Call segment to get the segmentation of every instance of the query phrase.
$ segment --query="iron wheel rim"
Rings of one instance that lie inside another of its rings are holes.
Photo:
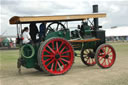
[[[40,63],[43,70],[48,73],[52,75],[57,75],[62,74],[68,71],[71,67],[74,61],[74,52],[72,47],[69,42],[64,39],[60,38],[51,38],[53,39],[49,39],[45,44],[44,42],[44,45],[41,51],[40,50],[41,55],[40,60],[41,63]],[[55,58],[56,54],[60,56],[61,57],[57,58],[56,57]]]
[[[114,63],[116,58],[116,54],[114,48],[110,45],[106,44],[102,44],[104,45],[99,46],[96,53],[96,58],[95,56],[97,64],[102,68],[110,68]]]

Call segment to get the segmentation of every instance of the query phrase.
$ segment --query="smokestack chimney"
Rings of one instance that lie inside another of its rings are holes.
[[[98,18],[94,18],[94,30],[99,30],[99,26],[98,23],[99,25]],[[93,5],[93,13],[98,13],[98,5]]]

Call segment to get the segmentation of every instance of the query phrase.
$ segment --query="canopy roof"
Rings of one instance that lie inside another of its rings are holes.
[[[84,20],[88,18],[95,18],[104,17],[107,15],[104,13],[95,13],[91,14],[85,14],[71,15],[62,15],[56,16],[58,15],[54,16],[25,16],[21,17],[19,16],[15,16],[13,17],[9,20],[10,24],[15,24],[26,23],[37,22],[35,23],[42,22],[46,22],[61,21],[73,21]]]

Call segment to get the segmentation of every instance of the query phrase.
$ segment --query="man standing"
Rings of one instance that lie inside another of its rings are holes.
[[[36,43],[37,41],[36,36],[39,32],[38,33],[38,29],[35,23],[31,23],[29,27],[30,27],[30,35],[33,42]]]
[[[42,22],[42,24],[40,26],[39,39],[40,41],[44,40],[45,36],[46,28],[46,22]]]

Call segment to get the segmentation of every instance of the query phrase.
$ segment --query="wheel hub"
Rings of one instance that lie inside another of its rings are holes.
[[[110,55],[106,55],[105,58],[108,58],[109,56]]]
[[[55,56],[56,59],[59,59],[60,57],[59,53],[58,55],[57,53]]]
[[[94,53],[92,52],[91,51],[88,55],[88,57],[94,58]]]
[[[102,53],[104,53],[102,49],[99,51]]]

